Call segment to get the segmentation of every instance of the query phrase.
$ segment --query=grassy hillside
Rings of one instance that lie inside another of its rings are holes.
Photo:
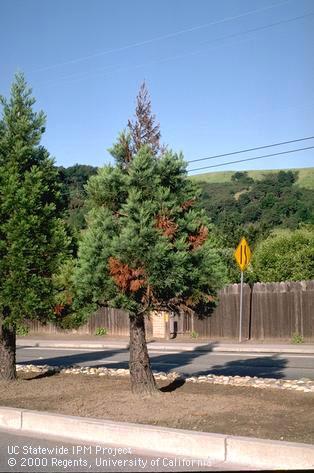
[[[211,183],[216,183],[231,182],[231,177],[235,171],[223,171],[219,172],[213,172],[195,175],[190,177],[196,180]],[[298,179],[297,184],[301,187],[310,189],[314,190],[314,166],[309,168],[295,168],[290,170],[298,172]],[[256,180],[260,179],[266,174],[271,173],[275,173],[279,171],[279,168],[274,170],[257,170],[247,171],[249,176]],[[283,169],[284,171],[289,170],[287,169]]]

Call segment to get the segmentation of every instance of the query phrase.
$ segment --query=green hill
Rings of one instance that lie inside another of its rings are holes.
[[[231,182],[231,176],[237,171],[222,171],[220,172],[212,172],[190,176],[192,178],[196,180],[211,183],[216,183]],[[309,168],[295,168],[290,170],[298,172],[298,176],[297,185],[304,188],[313,189],[314,191],[314,166]],[[279,168],[272,170],[251,170],[247,171],[249,177],[253,178],[254,180],[258,180],[262,179],[265,174],[280,172]],[[282,169],[286,171],[289,169]]]

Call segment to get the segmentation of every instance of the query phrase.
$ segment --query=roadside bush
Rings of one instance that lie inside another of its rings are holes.
[[[253,258],[252,262],[257,280],[263,282],[292,281],[309,280],[314,279],[314,229],[310,226],[295,231],[287,230],[282,230],[275,232],[259,244],[253,254]]]
[[[107,328],[102,327],[98,327],[96,330],[95,335],[98,336],[104,336],[108,334],[108,332]]]
[[[304,339],[303,336],[297,333],[294,333],[292,337],[292,340],[291,340],[293,344],[299,344],[304,343]]]

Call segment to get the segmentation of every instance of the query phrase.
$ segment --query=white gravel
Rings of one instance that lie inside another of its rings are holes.
[[[266,388],[292,390],[308,393],[314,393],[314,381],[306,378],[298,380],[263,378],[244,376],[246,377],[236,376],[214,375],[185,377],[178,373],[174,372],[154,372],[155,379],[160,380],[173,380],[177,378],[185,379],[186,382],[199,383],[206,383],[253,387],[258,388]],[[86,367],[80,367],[76,366],[70,367],[42,365],[22,365],[16,364],[17,371],[42,373],[49,372],[57,372],[67,374],[79,374],[105,376],[129,376],[129,369],[121,369]]]

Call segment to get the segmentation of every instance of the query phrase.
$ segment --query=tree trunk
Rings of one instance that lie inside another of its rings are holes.
[[[16,379],[16,336],[15,329],[11,327],[7,327],[3,325],[3,319],[0,318],[0,379],[9,381]]]
[[[131,388],[133,393],[142,395],[153,394],[159,392],[151,369],[145,335],[145,331],[144,314],[132,314],[130,317],[130,359],[129,364],[130,370]]]

